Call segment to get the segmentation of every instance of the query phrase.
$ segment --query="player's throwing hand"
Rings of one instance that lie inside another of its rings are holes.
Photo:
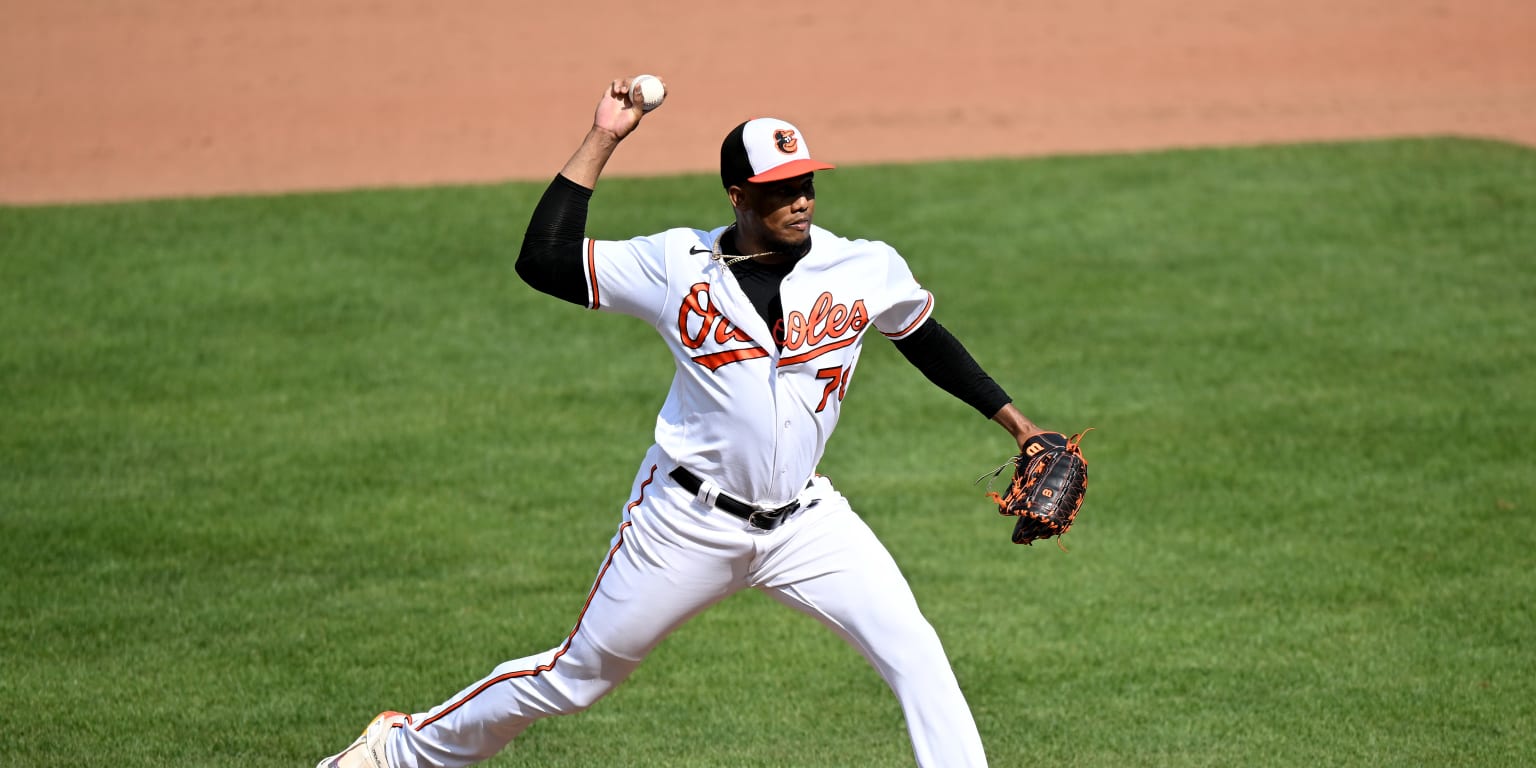
[[[607,91],[599,102],[594,115],[594,127],[610,133],[615,140],[622,140],[636,129],[646,112],[643,105],[638,99],[632,98],[631,86],[633,77],[612,81]]]

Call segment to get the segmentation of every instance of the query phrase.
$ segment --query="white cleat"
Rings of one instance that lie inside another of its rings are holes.
[[[385,747],[387,739],[393,728],[402,727],[410,721],[410,717],[402,712],[388,711],[380,714],[372,720],[357,739],[343,751],[320,761],[316,768],[390,768],[387,758]]]

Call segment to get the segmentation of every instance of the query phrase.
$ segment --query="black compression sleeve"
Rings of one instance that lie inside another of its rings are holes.
[[[957,338],[930,316],[915,333],[894,342],[898,350],[934,384],[974,408],[989,419],[1012,400],[1004,390],[983,370]]]
[[[587,306],[587,291],[582,249],[589,200],[594,192],[558,174],[545,192],[534,210],[515,265],[518,275],[529,285],[537,290],[575,304]]]

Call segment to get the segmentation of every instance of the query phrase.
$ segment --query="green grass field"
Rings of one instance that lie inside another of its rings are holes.
[[[972,480],[1009,454],[1006,435],[928,383],[882,340],[872,339],[824,466],[894,552],[949,650],[996,766],[1517,766],[1536,753],[1536,150],[1466,139],[1410,141],[844,169],[820,177],[818,224],[895,244],[939,299],[937,313],[1037,422],[1071,432],[1085,427],[1094,483],[1066,546],[1017,547]],[[556,645],[569,629],[612,532],[671,373],[663,346],[642,323],[569,307],[522,286],[510,268],[540,184],[0,210],[0,766],[306,766],[343,745],[380,709],[426,710],[502,661]],[[539,723],[492,766],[911,766],[901,712],[874,672],[826,630],[754,593],[728,601],[670,637],[628,683],[587,713]],[[725,221],[728,211],[711,177],[605,181],[588,232],[609,238]]]

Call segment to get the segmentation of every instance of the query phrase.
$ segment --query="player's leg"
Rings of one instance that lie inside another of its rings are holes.
[[[693,530],[688,516],[669,506],[691,504],[691,496],[664,486],[646,470],[638,481],[627,521],[619,528],[573,631],[561,645],[539,654],[501,664],[485,677],[429,712],[413,715],[410,724],[396,730],[389,743],[390,768],[461,767],[488,759],[539,718],[585,710],[625,679],[659,641],[689,618],[744,586],[747,549],[738,530],[717,539],[710,530]]]
[[[927,768],[961,768],[987,765],[980,736],[936,631],[922,614],[906,580],[885,547],[828,482],[826,496],[800,520],[791,520],[782,528],[783,538],[775,541],[754,567],[753,583],[784,604],[815,617],[859,650],[880,673],[900,701],[918,764]]]

